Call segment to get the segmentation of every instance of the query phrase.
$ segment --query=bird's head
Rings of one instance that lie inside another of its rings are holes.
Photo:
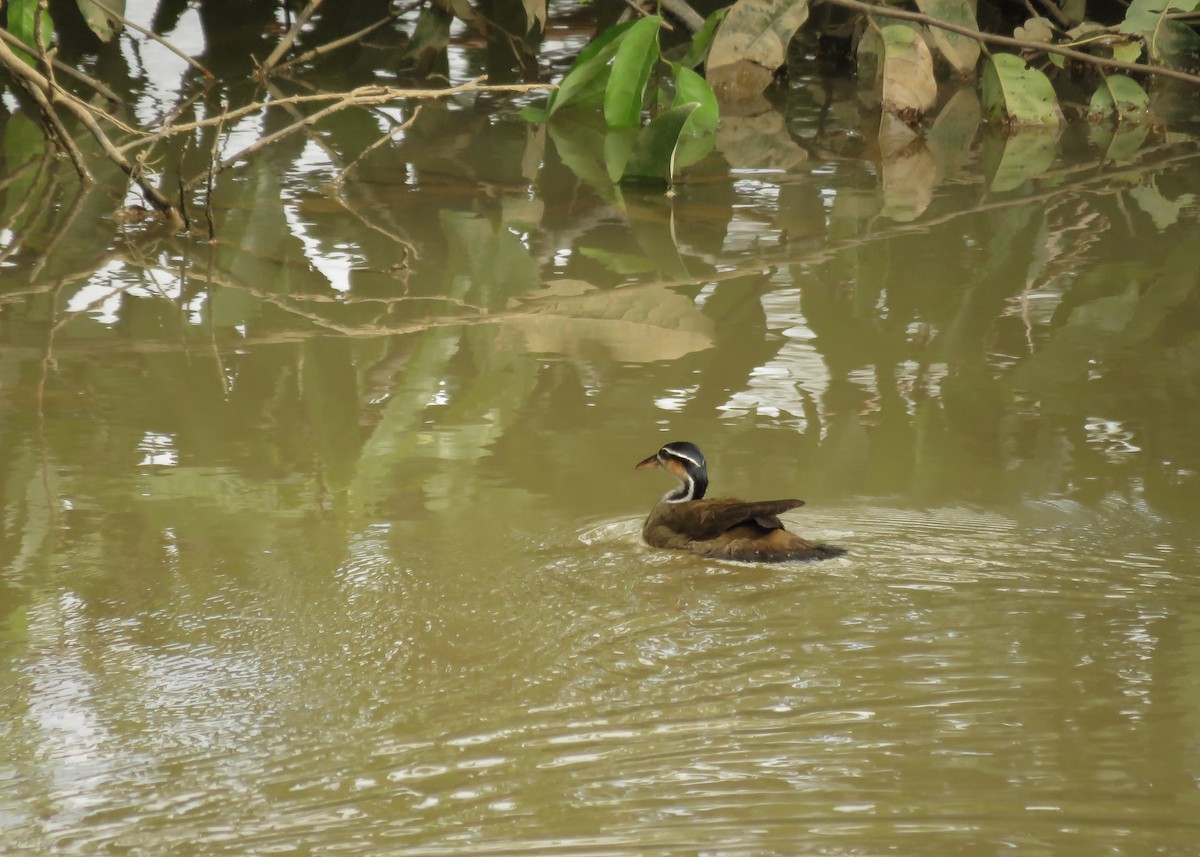
[[[706,461],[701,451],[696,445],[689,442],[672,442],[665,445],[657,452],[638,463],[636,469],[660,468],[670,473],[680,480],[681,485],[664,495],[663,499],[669,502],[680,502],[702,499],[707,489],[708,481]]]

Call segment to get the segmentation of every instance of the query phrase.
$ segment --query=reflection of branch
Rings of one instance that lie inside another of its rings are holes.
[[[283,71],[335,50],[348,44],[355,43],[365,36],[405,14],[418,6],[421,2],[417,2],[398,9],[387,16],[349,35],[318,46],[278,65],[275,70]]]
[[[378,86],[366,86],[344,93],[301,96],[246,106],[261,110],[282,103],[293,104],[297,103],[335,100],[330,105],[256,141],[213,167],[214,173],[220,173],[256,152],[295,132],[311,127],[323,118],[350,107],[380,106],[403,98],[438,98],[470,92],[525,92],[553,88],[546,84],[485,85],[480,82],[487,78],[482,77],[463,84],[439,90],[407,90]],[[203,178],[203,174],[186,182],[185,187],[192,188]],[[175,133],[185,126],[176,126]]]
[[[201,73],[207,79],[212,80],[215,76],[196,60],[172,44],[161,36],[139,25],[120,14],[100,0],[91,0],[91,2],[107,14],[119,21],[126,27],[142,34],[161,45],[182,59]]]
[[[399,125],[390,129],[376,141],[368,146],[348,165],[337,174],[329,183],[334,192],[340,192],[341,187],[348,173],[358,165],[363,159],[368,154],[386,143],[394,141],[395,135],[407,130],[412,126],[420,112],[421,107],[418,105],[411,116]]]
[[[297,17],[292,27],[263,63],[262,72],[269,73],[292,46],[304,26],[319,7],[324,0],[310,0]]]
[[[498,92],[524,93],[534,91],[556,89],[556,85],[543,83],[490,85],[484,83],[486,75],[462,84],[442,89],[404,89],[373,85],[368,85],[344,92],[291,96],[266,102],[254,102],[207,119],[163,128],[158,132],[118,147],[122,154],[132,149],[157,143],[169,137],[218,124],[231,122],[248,115],[261,112],[269,108],[293,104],[314,104],[336,102],[342,107],[359,106],[378,106],[402,99],[431,99],[467,93]]]
[[[50,99],[62,104],[88,129],[107,157],[139,185],[153,206],[172,222],[180,222],[177,210],[118,150],[99,125],[94,115],[79,99],[55,85],[43,75],[23,62],[5,43],[0,42],[0,62],[31,96],[49,108]],[[90,174],[85,168],[81,175],[91,180]]]
[[[992,34],[956,24],[919,12],[913,12],[889,6],[884,6],[852,0],[825,0],[825,2],[864,13],[889,18],[912,21],[956,33],[978,41],[1023,49],[1057,54],[1084,63],[1180,80],[1195,85],[1200,85],[1200,76],[1191,74],[1166,67],[1154,66],[1101,57],[1057,45]]]
[[[119,97],[107,86],[82,72],[54,57],[50,57],[50,61],[54,69],[60,73],[68,75],[92,88],[106,99],[112,102],[120,101]],[[16,37],[4,29],[0,27],[0,39],[12,47],[25,50],[27,46]]]

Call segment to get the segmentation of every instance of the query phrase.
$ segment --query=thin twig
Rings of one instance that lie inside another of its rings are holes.
[[[1056,54],[1090,64],[1179,80],[1200,86],[1200,76],[1195,75],[1169,68],[1133,63],[1101,57],[1056,45],[991,34],[975,29],[951,23],[926,14],[854,0],[823,0],[829,4],[887,18],[913,21],[969,37],[976,41]]]

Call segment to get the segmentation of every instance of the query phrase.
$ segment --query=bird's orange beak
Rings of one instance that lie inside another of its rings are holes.
[[[641,470],[662,467],[656,453],[639,462],[634,469]]]

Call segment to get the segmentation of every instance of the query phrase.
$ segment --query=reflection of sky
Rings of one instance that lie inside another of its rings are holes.
[[[753,413],[776,416],[786,413],[799,416],[804,413],[804,396],[819,400],[829,384],[830,377],[820,353],[811,345],[815,336],[799,309],[801,294],[799,289],[776,289],[762,298],[769,331],[787,340],[773,359],[752,372],[745,390],[734,393],[720,409],[730,418]]]
[[[186,73],[187,62],[161,44],[138,34],[136,51],[132,49],[129,38],[121,38],[121,45],[126,59],[134,73],[143,72],[146,77],[141,81],[144,95],[134,106],[140,122],[153,124],[161,118],[165,104],[174,100],[174,88]],[[162,35],[178,49],[189,56],[197,56],[204,51],[205,46],[197,10],[189,8],[181,15],[177,29]],[[125,14],[128,19],[149,30],[158,0],[128,0]]]
[[[124,296],[177,300],[180,295],[179,273],[159,268],[149,267],[131,270],[123,261],[113,260],[95,272],[79,290],[71,296],[66,308],[67,314],[87,314],[95,321],[108,326],[119,322],[121,305]],[[135,281],[135,285],[128,285],[129,278]]]

